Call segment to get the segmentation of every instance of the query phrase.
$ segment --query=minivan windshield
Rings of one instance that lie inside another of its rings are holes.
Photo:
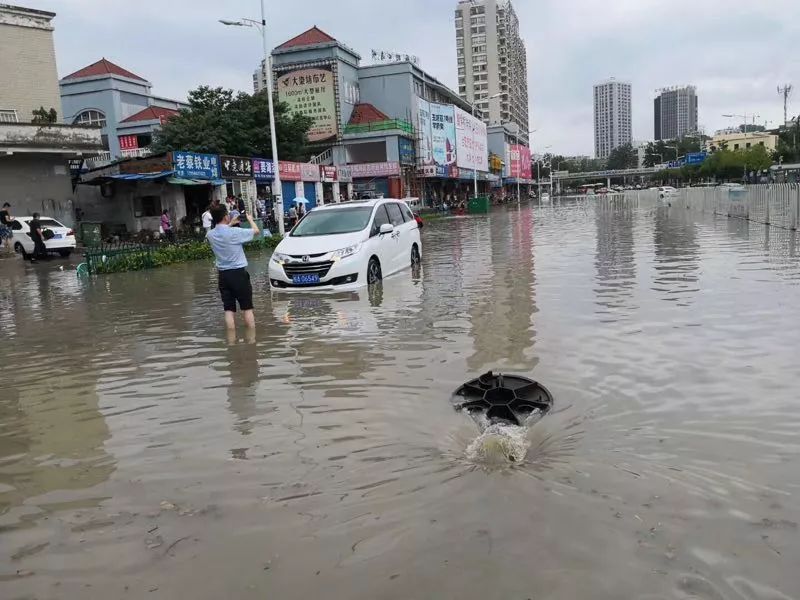
[[[372,207],[352,207],[313,211],[309,212],[295,228],[291,233],[291,237],[306,237],[352,233],[365,229],[369,223],[372,212]]]

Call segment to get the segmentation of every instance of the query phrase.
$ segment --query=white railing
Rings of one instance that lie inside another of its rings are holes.
[[[120,151],[120,158],[137,158],[149,156],[153,153],[150,148],[144,147],[146,148],[126,149]]]
[[[332,148],[329,148],[320,154],[311,158],[309,162],[316,165],[320,165],[331,164],[328,162],[332,160]]]
[[[87,158],[85,161],[86,168],[91,170],[92,169],[98,168],[108,165],[112,160],[111,153],[108,151],[102,151],[104,152],[99,152],[94,156]]]
[[[747,185],[721,186],[701,188],[684,188],[665,194],[656,190],[626,191],[626,198],[636,199],[639,206],[652,206],[660,203],[696,212],[708,213],[742,219],[792,230],[797,230],[800,223],[800,184],[765,184],[761,185]]]
[[[14,109],[0,109],[0,123],[18,123],[18,118],[17,111]]]

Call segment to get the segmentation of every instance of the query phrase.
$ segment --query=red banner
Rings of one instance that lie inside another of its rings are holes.
[[[279,173],[282,181],[301,181],[301,168],[303,163],[290,162],[284,161],[279,161]]]
[[[509,159],[510,164],[509,171],[509,176],[513,178],[526,179],[532,179],[531,152],[529,147],[522,145],[509,145]]]
[[[138,135],[120,135],[119,140],[120,150],[129,150],[138,149]]]

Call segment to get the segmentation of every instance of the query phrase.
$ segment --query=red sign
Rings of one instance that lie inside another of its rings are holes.
[[[381,162],[379,163],[367,163],[350,165],[351,172],[353,178],[368,178],[392,176],[396,176],[400,174],[400,166],[399,162]]]
[[[509,145],[509,177],[521,179],[532,179],[531,155],[530,148],[523,145]]]
[[[120,135],[119,140],[120,150],[129,150],[138,149],[138,135]]]
[[[335,166],[320,166],[320,172],[323,182],[332,182],[336,181],[337,171]]]
[[[301,181],[301,170],[303,163],[290,162],[284,161],[279,161],[279,174],[282,181]]]

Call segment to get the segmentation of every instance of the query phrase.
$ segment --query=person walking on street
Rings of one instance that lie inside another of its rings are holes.
[[[289,210],[288,216],[289,218],[289,225],[290,229],[294,227],[297,222],[298,216],[296,206],[292,205]]]
[[[207,209],[201,216],[202,223],[206,236],[214,225],[212,213],[212,210],[220,205],[219,199],[214,199],[211,204]]]
[[[33,219],[29,222],[30,236],[34,243],[34,249],[30,261],[35,262],[40,258],[46,258],[47,252],[44,242],[43,233],[39,213],[35,212],[33,215]]]
[[[219,277],[219,289],[225,313],[226,328],[230,331],[235,329],[235,317],[238,307],[242,312],[245,324],[249,328],[255,328],[255,319],[253,311],[253,293],[249,274],[246,268],[248,264],[244,251],[243,245],[259,235],[260,231],[249,213],[244,214],[251,228],[232,228],[230,215],[224,206],[217,206],[211,210],[215,227],[206,235],[215,256]]]
[[[174,242],[174,234],[172,225],[168,209],[164,209],[161,216],[160,224],[164,235],[169,242]]]
[[[13,250],[12,245],[13,233],[12,224],[14,220],[10,213],[11,205],[7,202],[5,202],[0,213],[0,242],[2,242],[7,252],[12,254]]]

